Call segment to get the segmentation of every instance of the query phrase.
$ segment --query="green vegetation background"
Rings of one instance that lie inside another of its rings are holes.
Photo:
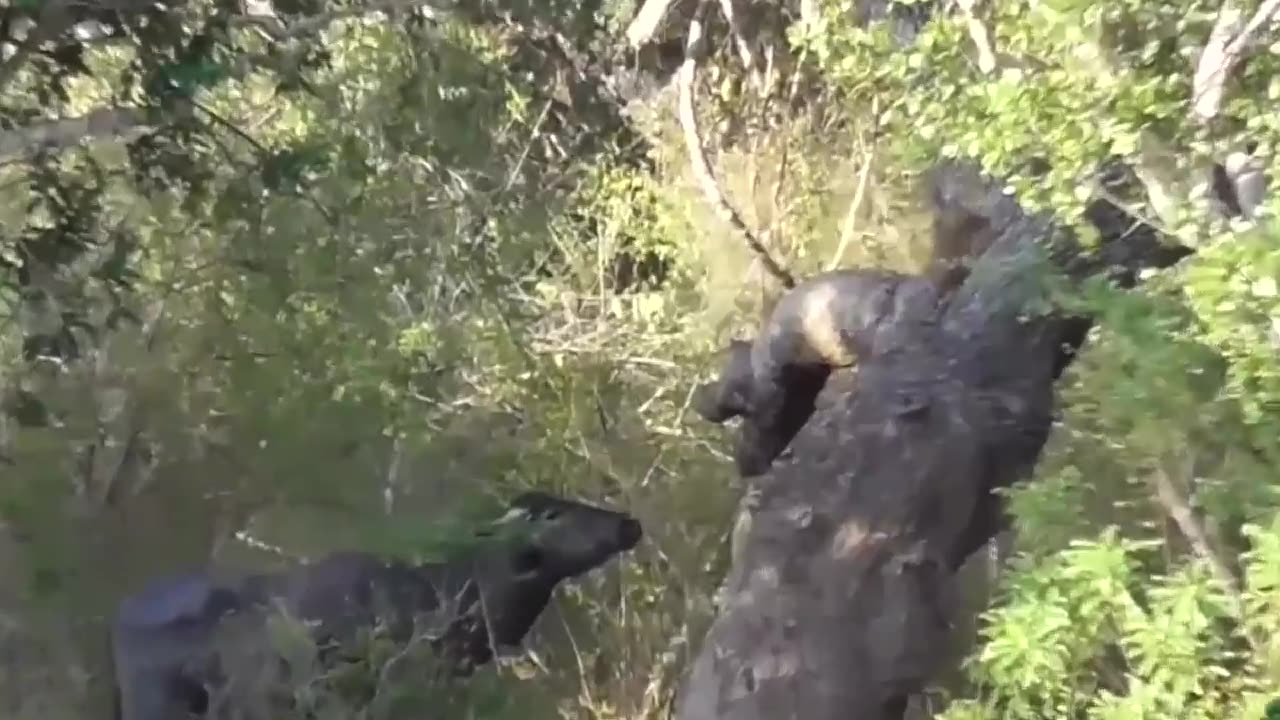
[[[692,172],[671,84],[621,75],[610,82],[636,91],[623,116],[583,88],[599,80],[564,58],[623,59],[631,4],[475,3],[432,23],[346,12],[335,2],[276,3],[298,34],[284,37],[227,18],[228,3],[192,1],[125,41],[90,43],[76,57],[38,54],[0,66],[0,107],[9,129],[113,110],[123,126],[168,128],[131,145],[105,132],[47,154],[6,151],[0,170],[0,518],[0,714],[14,719],[101,717],[108,698],[104,617],[148,576],[211,559],[260,568],[281,558],[351,546],[412,555],[440,543],[439,524],[493,495],[532,487],[619,504],[641,517],[649,536],[633,557],[563,590],[528,645],[538,656],[505,664],[431,702],[442,718],[665,718],[671,696],[711,617],[741,487],[725,454],[731,432],[699,422],[689,411],[690,389],[713,370],[725,339],[751,330],[774,287],[737,232],[710,206]],[[974,569],[970,604],[987,614],[957,634],[957,669],[925,699],[949,718],[1258,718],[1280,683],[1280,523],[1275,488],[1280,421],[1280,248],[1272,225],[1223,227],[1192,211],[1156,220],[1199,253],[1127,295],[1096,287],[1078,299],[1101,318],[1087,351],[1060,384],[1064,416],[1033,482],[1012,494],[1018,551],[993,590]],[[920,268],[929,242],[916,172],[941,154],[966,154],[1013,178],[1024,199],[1077,219],[1084,199],[1076,181],[1102,157],[1147,158],[1153,136],[1177,172],[1202,165],[1208,152],[1251,137],[1270,166],[1280,126],[1280,36],[1271,33],[1230,87],[1229,123],[1208,133],[1187,119],[1191,71],[1220,8],[1208,2],[999,2],[987,19],[1006,61],[991,75],[979,71],[963,16],[934,21],[910,50],[898,49],[885,29],[857,30],[834,5],[817,23],[784,31],[768,13],[746,14],[774,61],[745,68],[723,19],[711,22],[715,49],[697,77],[702,142],[726,199],[795,275],[859,264]],[[1169,495],[1183,500],[1226,551],[1207,556],[1169,520]],[[1044,156],[1054,171],[1036,186],[1015,179],[1023,159]],[[61,359],[23,360],[31,337],[53,342]],[[323,705],[328,717],[355,717],[339,698]]]

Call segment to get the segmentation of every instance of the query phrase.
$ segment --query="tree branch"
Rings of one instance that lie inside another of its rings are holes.
[[[958,0],[958,4],[965,18],[969,34],[975,45],[978,55],[978,67],[983,74],[990,74],[994,72],[998,63],[997,56],[992,39],[992,34],[984,18],[987,8],[987,0]]]
[[[836,249],[826,269],[832,271],[839,267],[848,246],[852,239],[857,223],[857,215],[863,204],[871,172],[875,162],[875,152],[874,139],[876,132],[874,128],[871,134],[873,146],[864,153],[862,166],[860,170],[856,189],[841,226],[840,238]],[[878,96],[873,98],[872,114],[878,119],[879,115],[879,101]]]
[[[703,20],[709,8],[710,0],[700,0],[699,6],[690,22],[686,44],[685,58],[678,73],[679,96],[678,113],[690,159],[691,167],[704,195],[718,216],[744,235],[748,246],[760,259],[765,268],[782,284],[788,288],[796,286],[792,275],[776,261],[760,241],[726,200],[716,181],[704,152],[698,129],[694,103],[694,85],[698,63],[705,48]]]
[[[632,48],[637,49],[652,41],[675,0],[646,0],[639,10],[626,30],[626,36]]]
[[[1237,568],[1233,568],[1222,551],[1222,545],[1212,538],[1209,530],[1198,516],[1185,495],[1180,489],[1169,471],[1164,467],[1160,467],[1153,474],[1152,480],[1159,503],[1198,556],[1207,563],[1222,586],[1238,603],[1243,584]]]
[[[743,33],[734,8],[734,0],[720,0],[720,6],[729,26],[731,35],[745,70],[750,76],[758,92],[764,93],[765,89],[764,77],[757,67],[756,55],[747,39]]]
[[[1248,22],[1241,25],[1243,14],[1240,8],[1231,0],[1227,0],[1221,8],[1209,39],[1201,54],[1193,79],[1193,116],[1202,123],[1213,119],[1219,113],[1225,92],[1226,81],[1239,65],[1256,32],[1280,14],[1280,0],[1265,0]]]

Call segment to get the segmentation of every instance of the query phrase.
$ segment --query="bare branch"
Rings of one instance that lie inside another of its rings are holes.
[[[1193,78],[1193,117],[1203,121],[1213,118],[1218,112],[1224,92],[1225,81],[1232,61],[1226,52],[1236,34],[1242,28],[1243,16],[1240,6],[1229,0],[1219,10],[1217,18],[1205,46],[1202,51]]]
[[[507,179],[504,185],[504,192],[511,190],[518,179],[521,170],[535,144],[539,139],[542,126],[549,114],[553,101],[548,99],[529,133],[529,137],[516,163],[508,173]]]
[[[822,13],[818,0],[801,0],[800,5],[800,12],[801,22],[806,25],[813,26],[820,22]]]
[[[857,215],[863,204],[871,169],[874,163],[874,149],[864,154],[864,161],[859,173],[858,183],[842,224],[839,242],[827,266],[828,271],[835,270],[840,264],[851,240],[856,226]]]
[[[997,57],[992,39],[992,34],[985,20],[986,11],[988,7],[986,0],[958,0],[958,4],[965,18],[969,34],[975,45],[978,55],[977,61],[980,71],[985,74],[990,74],[994,72],[997,66]]]
[[[760,93],[765,91],[764,77],[757,65],[755,53],[743,33],[734,8],[734,0],[720,0],[721,9],[730,28],[730,32],[744,67],[751,78],[753,84]]]
[[[766,269],[787,288],[795,287],[795,281],[791,274],[778,263],[732,207],[727,202],[714,177],[703,149],[694,108],[694,84],[699,60],[705,48],[703,20],[710,4],[709,0],[702,0],[689,24],[684,61],[678,73],[679,93],[679,116],[690,158],[691,167],[708,201],[719,216],[744,235],[748,245],[760,258]]]
[[[630,44],[633,49],[639,48],[653,39],[675,0],[646,0],[627,29],[626,35]]]
[[[859,173],[858,183],[842,224],[840,237],[838,245],[827,267],[828,271],[835,270],[841,262],[854,233],[858,213],[863,205],[871,171],[875,161],[875,149],[873,145],[864,155],[862,168]],[[879,106],[878,97],[874,97],[872,111],[874,118],[879,116]],[[874,130],[871,135],[875,135]]]
[[[1177,463],[1186,468],[1179,471],[1180,478],[1174,478],[1168,467],[1172,462],[1166,461],[1165,466],[1158,467],[1153,475],[1152,481],[1155,487],[1157,499],[1168,517],[1176,526],[1178,531],[1187,541],[1194,553],[1206,562],[1232,604],[1239,619],[1243,619],[1247,610],[1242,594],[1244,587],[1244,579],[1239,565],[1234,562],[1228,548],[1219,535],[1208,526],[1202,514],[1192,507],[1189,497],[1190,491],[1184,492],[1178,485],[1192,482],[1194,478],[1194,462]],[[1268,640],[1249,630],[1245,623],[1245,638],[1255,649],[1264,645]]]
[[[773,182],[770,199],[770,225],[764,230],[763,237],[771,244],[777,241],[779,234],[778,230],[783,220],[790,212],[792,206],[783,207],[782,198],[783,190],[786,186],[790,164],[790,142],[793,114],[787,111],[784,116],[783,130],[780,134],[782,141],[782,150]],[[799,89],[799,85],[808,50],[807,45],[801,52],[795,63],[787,84],[786,108],[793,107]],[[773,60],[775,48],[771,46],[766,83],[766,87],[773,87]],[[762,110],[762,118],[774,96],[770,92],[766,95]],[[754,260],[747,276],[754,272],[759,263]]]
[[[1226,80],[1239,65],[1254,35],[1264,25],[1274,20],[1280,10],[1280,0],[1265,0],[1248,22],[1242,25],[1243,13],[1237,5],[1227,0],[1220,9],[1217,20],[1199,60],[1193,79],[1193,116],[1201,122],[1206,122],[1216,117],[1220,110],[1225,91]]]
[[[1237,570],[1225,559],[1225,555],[1195,511],[1167,469],[1161,467],[1153,475],[1152,481],[1156,491],[1156,497],[1167,515],[1172,519],[1195,553],[1208,563],[1214,574],[1228,592],[1237,599],[1242,588],[1242,582]]]

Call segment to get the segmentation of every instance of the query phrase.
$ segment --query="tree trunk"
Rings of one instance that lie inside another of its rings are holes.
[[[945,182],[963,182],[980,189],[998,237],[948,303],[906,302],[886,325],[882,342],[858,365],[856,391],[850,372],[833,374],[810,421],[792,443],[793,453],[759,481],[759,499],[742,549],[728,575],[721,613],[710,629],[683,689],[678,716],[682,720],[899,720],[910,695],[923,689],[945,660],[954,606],[954,571],[1003,527],[1001,504],[992,491],[1029,475],[1051,430],[1054,380],[1084,337],[1089,320],[1048,312],[1045,278],[1051,271],[1074,281],[1119,264],[1121,282],[1130,283],[1139,267],[1167,265],[1188,253],[1161,246],[1152,232],[1102,232],[1103,250],[1090,257],[1047,216],[1030,216],[969,167],[941,167]],[[1100,207],[1090,217],[1104,226],[1116,215]]]

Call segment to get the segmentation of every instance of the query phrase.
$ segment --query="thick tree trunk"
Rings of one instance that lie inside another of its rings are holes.
[[[1103,261],[1078,254],[1076,243],[1046,217],[1025,215],[1013,200],[984,182],[987,211],[1000,235],[947,305],[905,302],[871,355],[858,364],[856,390],[850,372],[834,373],[811,420],[792,443],[793,453],[759,481],[759,502],[726,584],[722,612],[710,630],[681,695],[679,720],[899,720],[909,695],[923,689],[945,657],[951,622],[954,571],[1001,528],[1003,514],[994,490],[1028,476],[1051,429],[1054,380],[1064,363],[1063,346],[1079,347],[1089,322],[1046,312],[1045,271],[1060,271],[1074,280],[1101,270]],[[1124,267],[1121,282],[1131,281],[1137,267],[1166,265],[1187,253],[1161,247],[1150,232],[1110,233],[1103,227],[1104,257]],[[952,181],[980,183],[975,173],[951,166]],[[1106,211],[1093,216],[1106,225]]]

